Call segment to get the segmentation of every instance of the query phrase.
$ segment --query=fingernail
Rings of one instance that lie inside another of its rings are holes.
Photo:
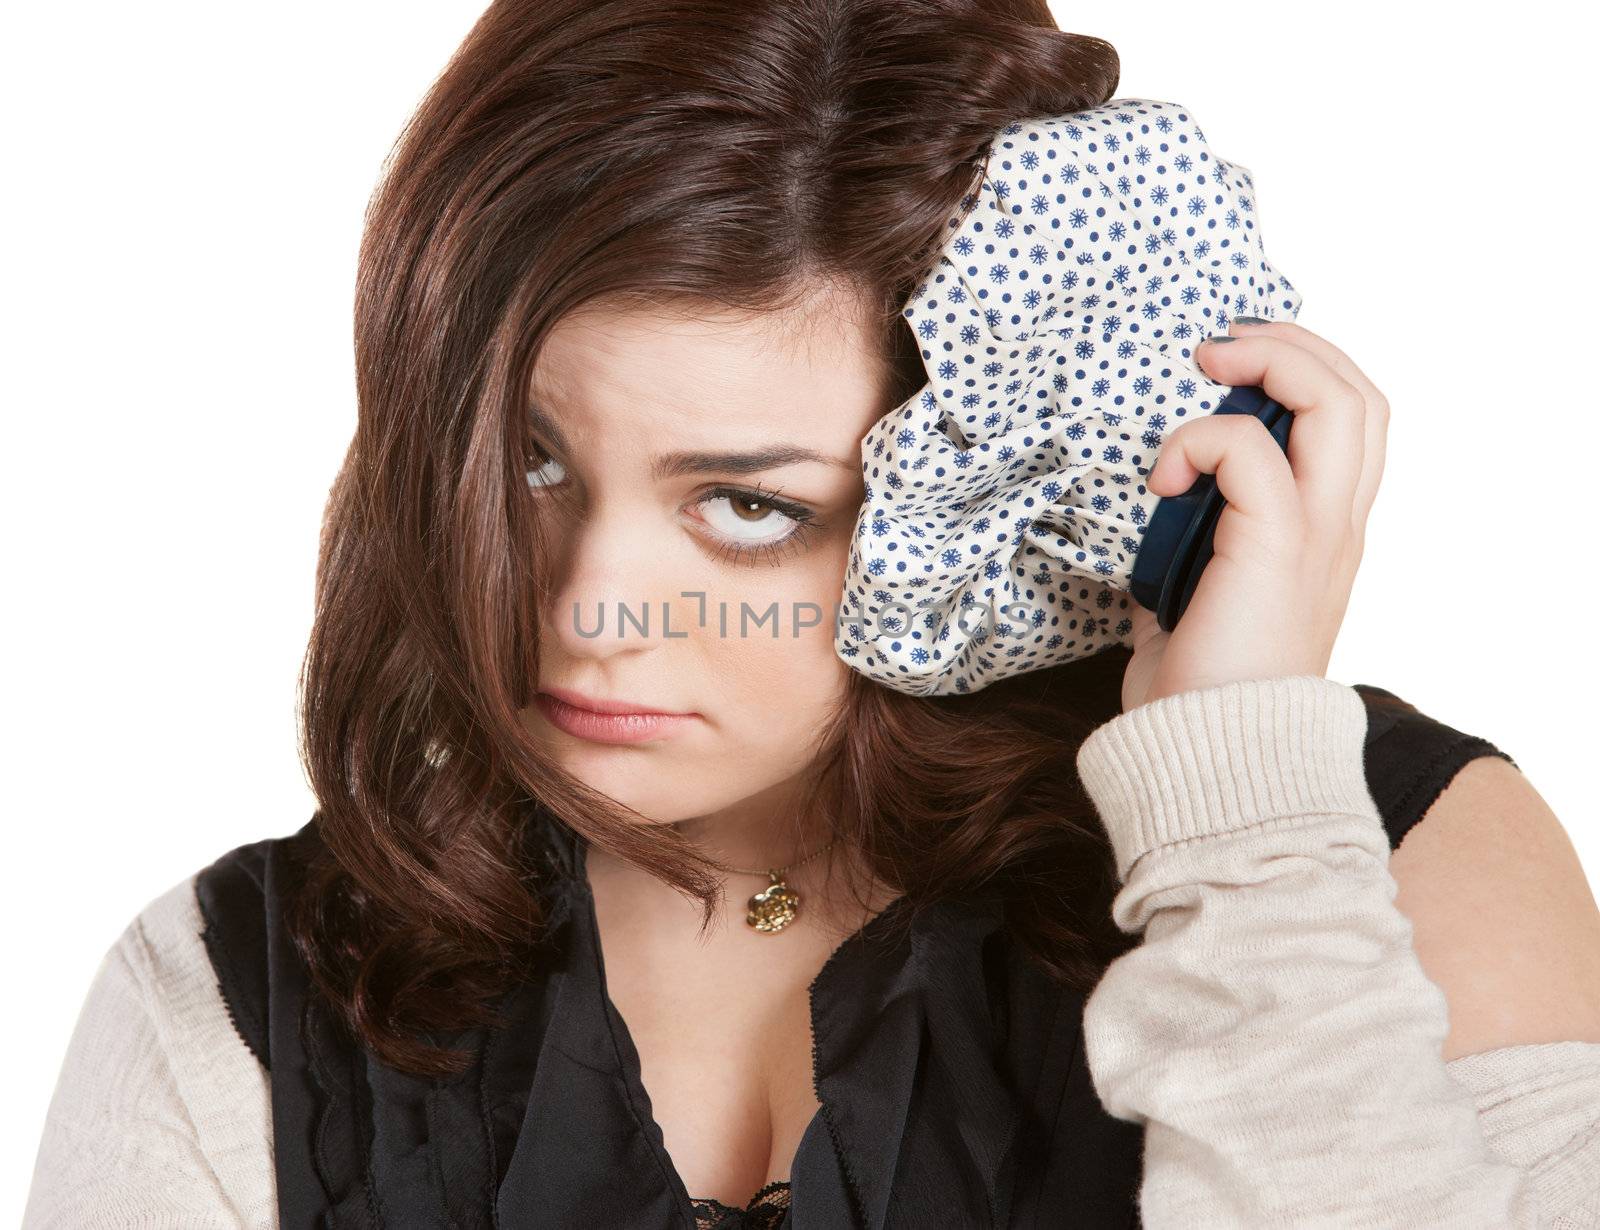
[[[1233,323],[1250,325],[1270,323],[1267,319],[1251,316],[1237,316],[1233,318]]]
[[[1203,339],[1203,343],[1217,343],[1230,342],[1238,340],[1237,338],[1223,334],[1213,335]]]

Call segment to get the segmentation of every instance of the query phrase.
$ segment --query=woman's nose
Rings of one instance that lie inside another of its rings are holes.
[[[601,656],[632,650],[653,648],[690,635],[699,604],[680,591],[695,589],[676,564],[675,549],[658,534],[642,530],[640,517],[615,516],[577,518],[549,537],[559,557],[548,562],[553,566],[550,606],[545,613],[544,635],[556,638],[565,652],[575,656]]]

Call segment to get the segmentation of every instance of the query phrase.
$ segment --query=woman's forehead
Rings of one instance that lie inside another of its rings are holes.
[[[823,312],[747,314],[708,311],[699,315],[658,311],[593,308],[562,318],[549,334],[535,366],[530,392],[537,416],[568,432],[589,432],[606,428],[664,434],[707,428],[761,437],[780,429],[788,433],[839,426],[857,438],[881,412],[884,380],[877,332],[853,318]]]

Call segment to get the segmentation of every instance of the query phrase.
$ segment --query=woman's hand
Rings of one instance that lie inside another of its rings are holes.
[[[1122,688],[1123,711],[1172,694],[1237,681],[1325,673],[1362,554],[1366,522],[1382,475],[1389,412],[1386,398],[1340,349],[1294,322],[1231,323],[1232,342],[1204,341],[1195,358],[1206,375],[1230,387],[1257,385],[1294,414],[1287,457],[1254,415],[1211,415],[1185,422],[1166,437],[1146,486],[1158,496],[1181,495],[1202,472],[1214,474],[1226,504],[1215,530],[1214,551],[1179,622],[1171,633],[1161,631],[1153,611],[1135,607],[1133,651]]]

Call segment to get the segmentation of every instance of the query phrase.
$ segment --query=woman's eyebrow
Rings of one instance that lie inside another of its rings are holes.
[[[700,473],[750,474],[803,462],[816,462],[845,469],[853,473],[858,469],[859,460],[831,456],[803,446],[788,444],[773,444],[747,451],[680,451],[658,455],[652,462],[652,476],[656,481]],[[528,412],[532,426],[566,452],[572,451],[557,423],[539,407],[533,405]]]
[[[774,444],[747,451],[681,451],[659,455],[652,462],[652,476],[656,481],[700,473],[748,474],[804,462],[816,462],[845,469],[853,473],[859,466],[855,460],[830,456],[806,447],[788,444]]]

